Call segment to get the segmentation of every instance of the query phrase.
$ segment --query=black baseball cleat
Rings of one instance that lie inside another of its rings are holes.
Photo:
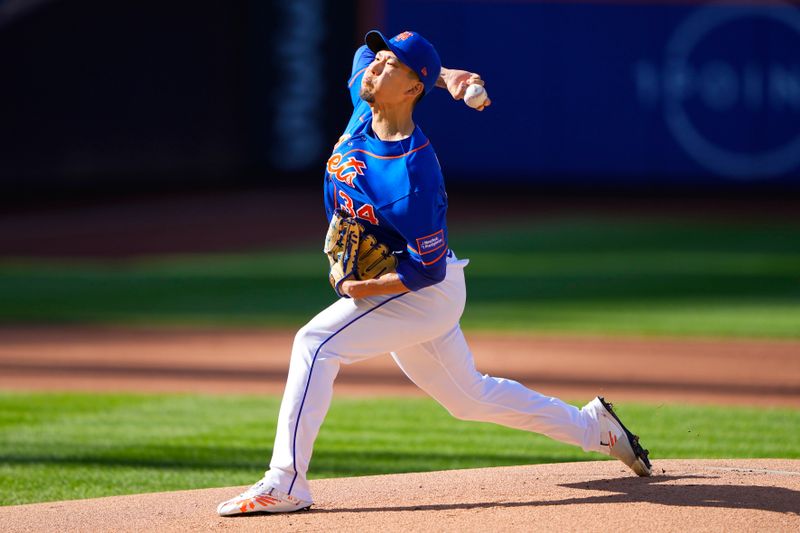
[[[614,411],[611,403],[607,402],[601,397],[597,397],[586,406],[595,410],[600,427],[600,444],[603,448],[605,453],[620,460],[633,470],[638,476],[650,476],[652,467],[648,457],[649,452],[639,444],[639,437],[630,432],[621,421]]]

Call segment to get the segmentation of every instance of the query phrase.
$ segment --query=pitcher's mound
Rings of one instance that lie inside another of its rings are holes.
[[[311,482],[316,502],[310,511],[284,515],[253,515],[229,518],[218,517],[215,512],[216,504],[237,494],[243,487],[158,493],[0,508],[0,531],[199,531],[220,530],[265,531],[603,531],[778,531],[800,531],[800,460],[654,460],[654,477],[636,478],[616,461],[571,463],[318,480]]]

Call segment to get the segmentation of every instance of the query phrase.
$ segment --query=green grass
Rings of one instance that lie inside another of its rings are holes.
[[[0,505],[7,505],[118,494],[249,484],[258,479],[269,461],[279,401],[276,397],[250,396],[64,394],[46,393],[0,393]],[[488,424],[455,420],[433,400],[400,398],[362,399],[336,398],[317,441],[310,476],[315,478],[599,459],[603,458],[537,435]],[[629,426],[639,433],[655,462],[663,458],[764,457],[800,458],[800,410],[728,407],[622,404],[617,409]]]
[[[569,218],[492,227],[481,232],[451,229],[451,244],[460,256],[472,259],[467,271],[468,304],[462,323],[468,329],[614,334],[771,337],[800,338],[800,225],[785,223],[744,223],[729,225],[657,219],[626,220]],[[326,279],[326,261],[316,246],[273,253],[159,257],[128,261],[48,261],[19,258],[0,260],[0,324],[30,323],[298,327],[334,299]]]

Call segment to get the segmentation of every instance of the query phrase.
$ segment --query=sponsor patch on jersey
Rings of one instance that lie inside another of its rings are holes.
[[[441,248],[445,245],[444,230],[439,230],[439,231],[428,236],[416,239],[419,254],[422,255],[432,252]]]

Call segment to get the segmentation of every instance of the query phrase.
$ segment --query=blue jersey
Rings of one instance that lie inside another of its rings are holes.
[[[366,230],[391,249],[398,259],[397,273],[404,285],[413,291],[439,282],[445,277],[448,246],[446,221],[447,199],[441,169],[432,146],[417,125],[409,138],[399,141],[381,141],[373,132],[371,126],[372,115],[369,105],[359,98],[361,81],[364,71],[376,55],[364,45],[355,54],[349,87],[354,110],[346,129],[327,161],[324,186],[326,213],[329,221],[335,209],[341,209],[358,218]]]

